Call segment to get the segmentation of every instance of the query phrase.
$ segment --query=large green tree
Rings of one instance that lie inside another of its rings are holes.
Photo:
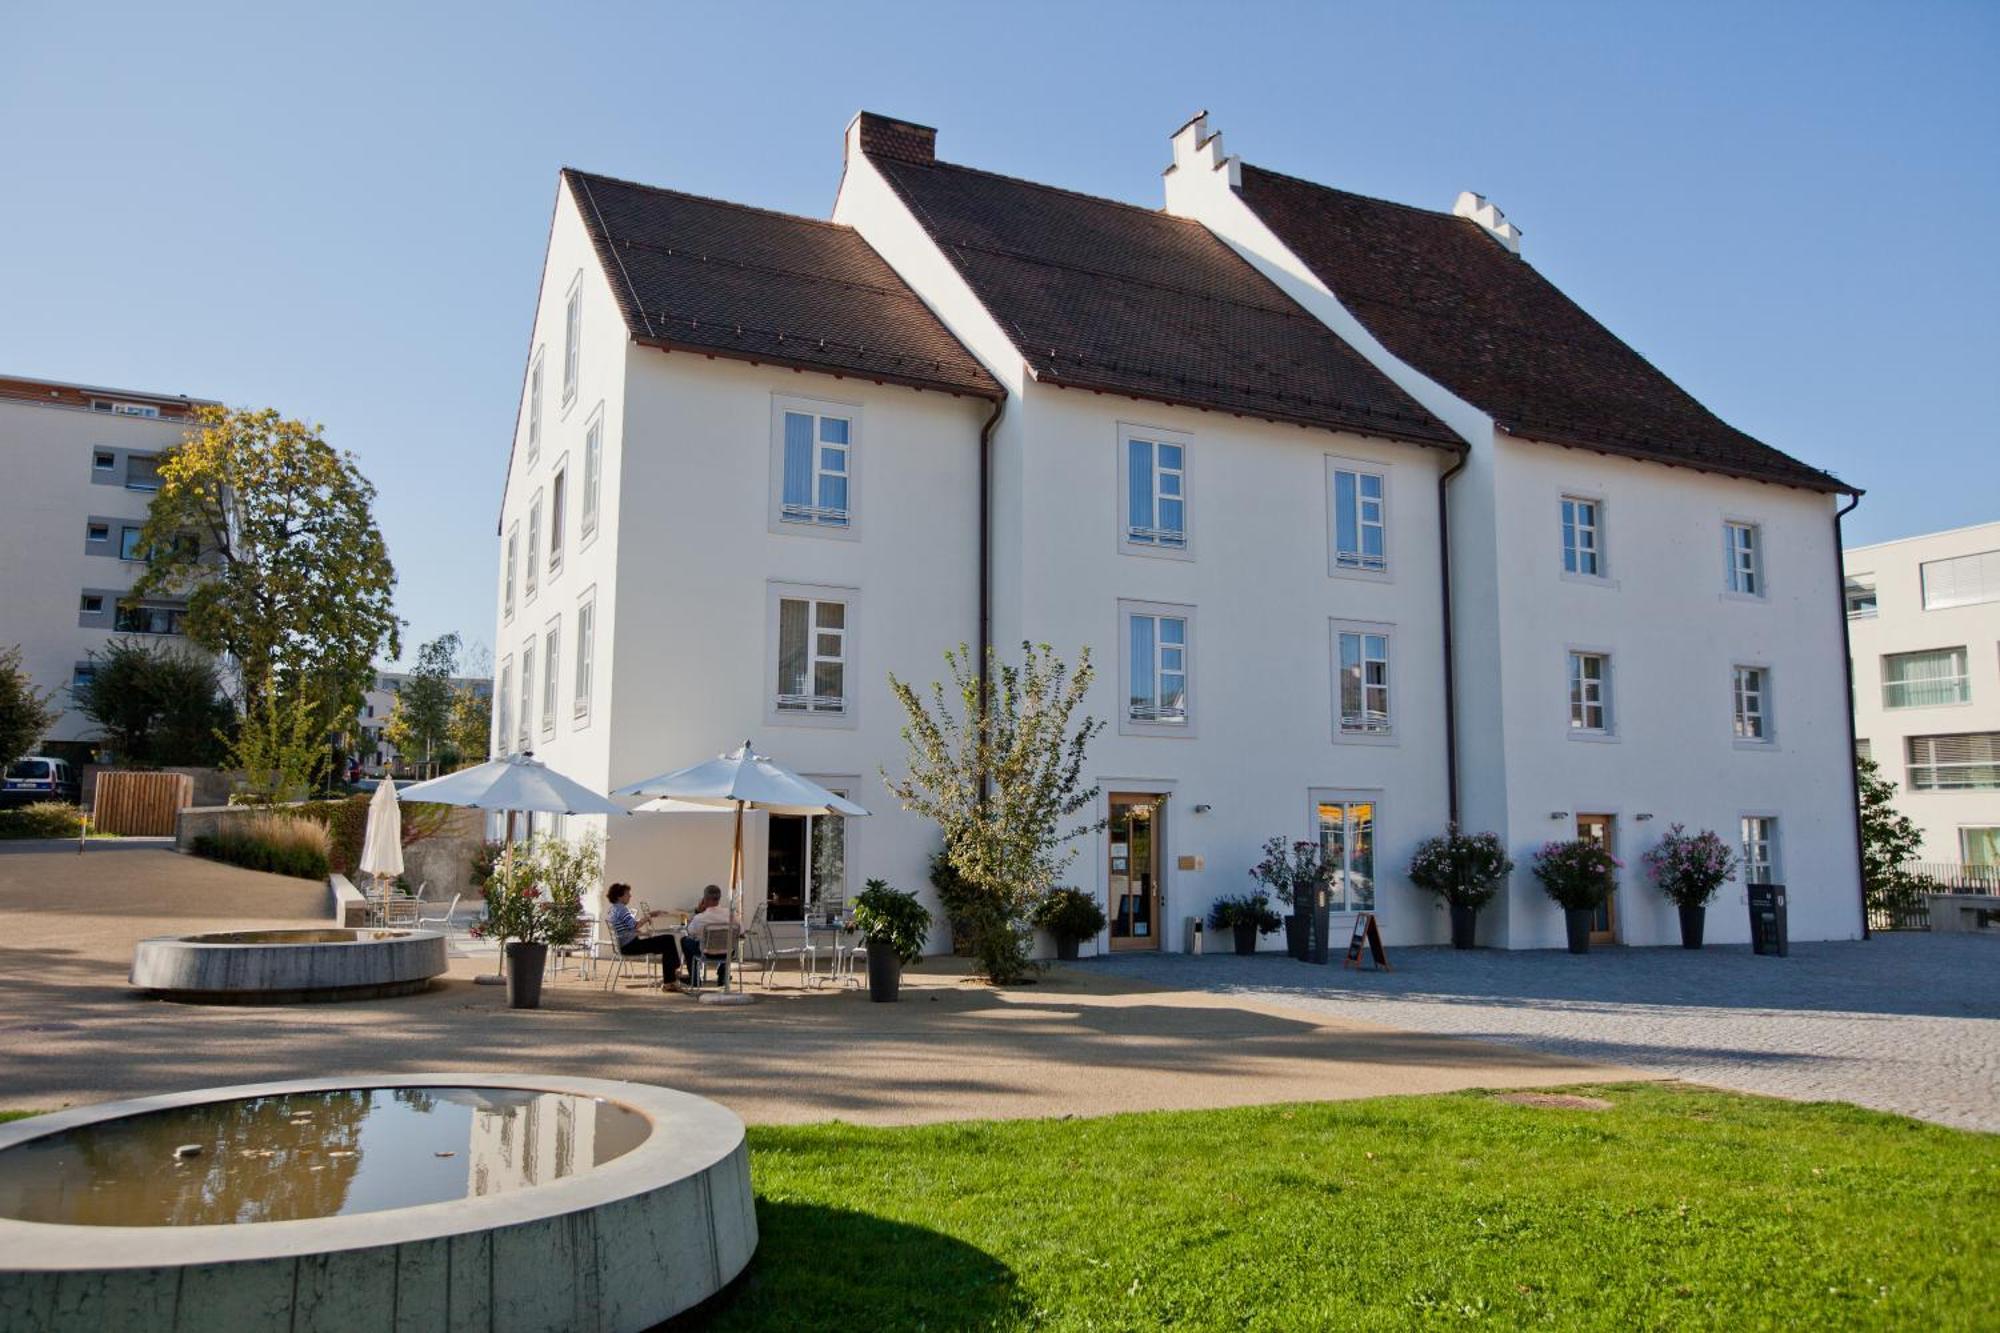
[[[1905,868],[1916,859],[1923,836],[1915,822],[1895,808],[1896,786],[1883,776],[1879,765],[1870,758],[1858,758],[1864,897],[1870,911],[1892,911],[1914,907],[1927,886],[1924,879]]]
[[[235,722],[234,707],[224,695],[219,672],[211,657],[177,646],[156,646],[130,639],[113,641],[101,652],[92,654],[94,671],[90,684],[76,692],[78,708],[97,725],[121,762],[166,765],[213,765],[223,760]]]
[[[302,700],[322,733],[341,731],[356,711],[379,654],[399,654],[399,623],[391,607],[395,574],[371,508],[376,493],[349,455],[326,444],[319,427],[280,417],[276,410],[200,408],[186,436],[159,464],[160,481],[141,540],[151,562],[132,592],[137,597],[168,595],[187,598],[186,633],[196,644],[232,657],[239,668],[245,716],[290,718]]]
[[[486,761],[491,748],[492,704],[490,691],[483,691],[470,684],[463,684],[454,688],[447,748],[456,755],[459,764],[476,764]]]
[[[417,662],[399,686],[393,712],[383,729],[383,736],[409,763],[420,764],[427,776],[441,753],[450,747],[454,694],[452,680],[457,671],[460,639],[456,633],[448,633],[420,646]]]
[[[0,771],[34,748],[60,714],[52,705],[53,691],[38,690],[21,664],[21,651],[17,645],[0,650]]]

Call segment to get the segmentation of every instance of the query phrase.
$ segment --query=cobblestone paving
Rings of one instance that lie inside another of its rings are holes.
[[[1794,944],[1789,958],[1757,957],[1746,947],[1601,949],[1580,957],[1557,951],[1396,949],[1388,973],[1297,963],[1278,953],[1251,956],[1120,955],[1077,965],[1161,985],[1255,998],[1365,1023],[1530,1047],[1749,1092],[1810,1100],[1842,1100],[1964,1128],[2000,1133],[2000,931],[1984,935],[1887,934],[1865,942]]]

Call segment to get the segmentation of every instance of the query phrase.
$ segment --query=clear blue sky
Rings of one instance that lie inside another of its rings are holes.
[[[451,628],[490,641],[496,510],[557,169],[563,163],[822,217],[838,184],[842,126],[861,107],[937,125],[946,158],[1157,207],[1169,132],[1201,107],[1248,160],[1353,190],[1442,209],[1465,187],[1488,193],[1525,232],[1526,257],[1731,423],[1869,490],[1849,535],[1862,542],[2000,517],[2000,4],[1804,4],[1041,4],[389,5],[100,5],[10,0],[0,21],[0,124],[10,151],[0,183],[0,371],[196,394],[319,420],[375,482],[409,630],[406,646]]]

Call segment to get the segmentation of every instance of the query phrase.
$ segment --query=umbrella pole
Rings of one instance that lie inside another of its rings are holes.
[[[745,803],[739,800],[736,805],[731,875],[731,909],[732,925],[740,916],[743,859],[743,819]],[[732,965],[736,992],[742,994],[742,971],[743,965],[742,932],[739,928],[732,930],[734,958]]]
[[[511,882],[511,876],[514,848],[514,828],[515,812],[511,809],[506,812],[502,864],[502,874],[505,881]],[[504,939],[496,939],[496,972],[490,975],[482,974],[475,977],[476,984],[502,984],[506,981]]]

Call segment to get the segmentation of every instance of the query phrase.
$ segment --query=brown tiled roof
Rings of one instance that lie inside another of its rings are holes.
[[[933,237],[1012,341],[1039,382],[1420,443],[1463,447],[1458,437],[1204,227],[1163,213],[929,159],[929,130],[864,114],[859,137],[862,149]]]
[[[648,344],[949,392],[999,398],[1004,390],[856,231],[848,227],[564,169],[632,336]]]
[[[1490,415],[1509,434],[1731,475],[1826,491],[1853,490],[1829,474],[1799,461],[1724,423],[1470,219],[1351,194],[1244,164],[1239,188],[1242,199],[1391,353]]]

